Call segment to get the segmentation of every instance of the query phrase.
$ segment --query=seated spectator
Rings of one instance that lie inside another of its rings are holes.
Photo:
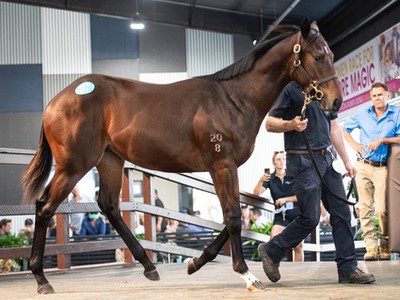
[[[112,235],[116,234],[115,230],[112,225],[108,219],[109,218],[105,218],[104,223],[105,221],[105,234],[108,235]]]
[[[242,230],[245,230],[250,229],[250,225],[249,210],[247,205],[246,204],[242,204],[244,205],[241,205],[241,212],[242,210],[241,218],[241,222]]]
[[[268,222],[268,219],[264,216],[262,214],[261,210],[258,208],[250,208],[250,218],[252,222],[252,226],[257,226],[255,227],[261,228],[265,226]]]
[[[104,235],[105,233],[105,224],[103,220],[100,216],[98,212],[91,212],[93,213],[88,213],[86,217],[83,219],[81,228],[80,233],[80,235]]]
[[[77,236],[80,234],[82,222],[85,217],[85,213],[74,213],[69,215],[70,217],[70,227],[71,233],[73,236]],[[73,189],[71,193],[68,198],[68,203],[77,203],[84,202],[86,201],[82,201],[79,191],[78,185],[76,185]]]
[[[47,237],[56,237],[56,223],[55,218],[57,217],[53,216],[50,220],[48,224],[47,233]]]
[[[137,234],[144,234],[145,232],[144,226],[142,224],[138,212],[134,212],[134,233]]]
[[[10,236],[11,234],[11,224],[12,220],[8,219],[2,219],[0,222],[0,236]]]
[[[176,231],[176,233],[185,233],[189,231],[188,228],[188,223],[181,221],[179,221]],[[189,214],[187,209],[181,209],[180,212],[181,213],[185,214]]]
[[[328,211],[326,209],[321,200],[320,206],[321,210],[320,219],[320,225],[325,226],[330,224],[330,215]]]
[[[175,233],[177,230],[179,222],[176,220],[170,219],[168,220],[167,221],[167,225],[165,230],[164,233]]]
[[[197,225],[193,224],[189,224],[188,227],[188,231],[191,232],[208,232],[213,230],[208,228],[207,228]],[[194,211],[193,214],[196,217],[201,218],[201,214],[200,211]]]
[[[33,221],[31,218],[27,218],[25,221],[25,227],[20,230],[19,229],[18,236],[21,237],[25,237],[29,240],[31,240],[33,239],[34,231]]]

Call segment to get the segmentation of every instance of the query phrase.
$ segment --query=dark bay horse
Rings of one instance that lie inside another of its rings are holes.
[[[274,37],[261,39],[254,49],[239,61],[216,73],[170,84],[158,85],[94,74],[81,77],[56,95],[44,112],[40,142],[36,153],[23,175],[24,199],[26,203],[36,201],[36,224],[30,266],[38,284],[38,292],[42,294],[55,292],[43,273],[43,259],[47,225],[59,205],[68,195],[79,180],[93,167],[97,168],[100,176],[99,205],[134,256],[143,265],[145,277],[151,280],[159,280],[158,272],[141,245],[122,220],[119,210],[119,198],[123,165],[126,160],[146,168],[169,172],[189,172],[206,171],[210,173],[223,210],[225,228],[199,258],[192,259],[188,265],[188,273],[192,274],[215,257],[229,237],[231,242],[233,269],[245,280],[248,290],[261,290],[265,287],[249,270],[244,260],[241,245],[241,227],[237,168],[250,157],[262,121],[285,85],[293,79],[303,88],[306,98],[320,100],[321,108],[337,112],[342,102],[341,90],[333,67],[333,55],[315,23],[310,23],[306,18],[300,26],[277,26],[273,31]],[[56,162],[54,176],[45,188],[45,184],[50,172],[53,156]]]

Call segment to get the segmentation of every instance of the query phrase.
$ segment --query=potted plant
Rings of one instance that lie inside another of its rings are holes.
[[[241,244],[245,247],[250,247],[252,248],[249,260],[256,260],[256,261],[260,260],[259,254],[258,253],[257,248],[260,242],[259,242],[255,240],[248,240]],[[267,235],[270,235],[273,224],[272,220],[271,222],[267,223],[262,226],[257,226],[255,223],[251,225],[250,229],[251,231]]]
[[[14,258],[12,259],[0,259],[0,273],[7,272],[14,272],[28,269],[28,258]],[[20,237],[13,235],[7,236],[0,236],[0,248],[6,248],[23,247],[28,245],[28,239],[25,237]]]

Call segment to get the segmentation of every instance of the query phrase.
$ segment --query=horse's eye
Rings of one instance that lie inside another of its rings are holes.
[[[324,59],[324,55],[319,55],[321,56],[316,56],[315,59],[318,63],[318,61],[323,61]]]

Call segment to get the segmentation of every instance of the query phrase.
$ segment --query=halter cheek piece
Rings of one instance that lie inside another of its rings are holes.
[[[309,73],[303,68],[301,61],[299,57],[301,50],[300,40],[301,38],[301,32],[299,32],[297,36],[297,42],[293,48],[294,57],[295,55],[293,66],[290,75],[293,80],[293,75],[295,71],[300,70],[304,72],[310,80],[310,85],[303,90],[304,97],[305,95],[304,104],[301,113],[302,117],[305,118],[305,112],[306,106],[314,100],[321,101],[324,96],[323,92],[318,88],[319,85],[333,79],[337,78],[336,74],[333,74],[320,80],[313,80]],[[316,32],[313,37],[311,41],[319,36],[319,32]]]

